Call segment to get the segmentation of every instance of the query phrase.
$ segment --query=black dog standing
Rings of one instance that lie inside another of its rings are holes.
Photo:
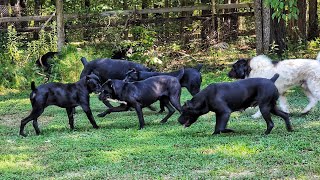
[[[276,105],[276,102],[279,96],[278,91],[274,83],[279,76],[280,75],[276,74],[271,78],[271,80],[263,78],[251,78],[228,83],[219,83],[210,85],[194,96],[191,100],[185,103],[182,108],[182,114],[179,118],[178,121],[186,127],[188,127],[196,121],[198,117],[211,111],[216,112],[216,122],[214,134],[232,132],[234,131],[226,128],[231,112],[243,110],[249,107],[258,105],[263,117],[267,124],[267,129],[264,134],[269,134],[274,126],[270,114],[271,113],[284,119],[288,131],[292,131],[292,129],[288,114],[278,109]]]
[[[146,67],[141,64],[124,60],[117,60],[105,58],[103,59],[98,59],[87,62],[86,58],[82,57],[81,61],[84,66],[84,68],[81,73],[80,78],[81,78],[92,73],[97,74],[100,78],[101,82],[105,82],[109,79],[117,79],[121,80],[125,79],[126,75],[126,74],[129,70],[134,68],[140,71],[151,71],[152,69]],[[110,108],[113,107],[108,101],[104,100],[103,102],[106,106]]]
[[[158,100],[166,107],[168,108],[169,114],[160,122],[164,123],[170,118],[175,111],[173,107],[169,104],[171,103],[180,113],[181,111],[180,99],[181,91],[181,86],[179,80],[183,75],[183,71],[177,78],[170,76],[159,76],[151,77],[147,79],[142,81],[132,82],[125,82],[121,80],[108,80],[102,87],[102,91],[98,99],[105,99],[109,97],[115,99],[122,101],[126,101],[127,105],[118,107],[111,108],[105,111],[101,116],[114,112],[127,111],[131,107],[135,108],[137,114],[139,119],[140,129],[141,129],[145,126],[143,115],[142,108],[150,105]]]
[[[25,125],[30,121],[33,120],[33,126],[38,136],[40,133],[37,120],[47,106],[54,105],[61,107],[66,109],[68,115],[70,128],[74,130],[74,120],[72,111],[75,107],[80,105],[87,116],[90,122],[94,128],[99,128],[95,121],[92,114],[90,107],[89,96],[90,93],[94,92],[99,93],[101,88],[99,77],[94,74],[90,74],[82,78],[78,82],[69,84],[55,83],[50,83],[41,85],[36,88],[34,82],[31,83],[31,87],[32,91],[30,95],[30,99],[32,106],[32,111],[29,116],[21,120],[20,131],[20,135],[25,136],[24,129]]]

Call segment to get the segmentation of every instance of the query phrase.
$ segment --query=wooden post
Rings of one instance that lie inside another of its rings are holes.
[[[262,7],[262,14],[263,22],[262,20],[263,26],[263,53],[265,54],[269,52],[269,47],[271,43],[271,7],[266,7],[262,0],[262,5],[260,5],[265,7]]]
[[[58,48],[58,51],[61,51],[61,49],[64,45],[65,39],[64,20],[63,9],[63,0],[56,0],[56,7],[57,23],[57,30],[58,40],[57,44]]]
[[[217,38],[217,40],[219,36],[218,31],[218,23],[217,16],[215,16],[217,13],[217,9],[216,0],[212,0],[211,2],[212,8],[211,6],[212,12],[212,30],[214,34],[215,34],[213,38]]]
[[[263,37],[262,14],[262,0],[255,0],[255,7],[254,11],[255,19],[255,24],[256,42],[256,51],[257,55],[263,53]]]

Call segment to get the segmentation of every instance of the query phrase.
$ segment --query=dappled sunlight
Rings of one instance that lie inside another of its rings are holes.
[[[8,96],[8,95],[12,96],[12,95],[20,93],[20,91],[16,89],[1,88],[0,89],[0,96]]]
[[[244,157],[248,157],[255,154],[259,153],[259,150],[251,146],[250,147],[247,145],[243,143],[237,143],[239,144],[234,144],[218,145],[213,148],[200,148],[196,151],[202,154],[211,155],[215,154],[216,155],[221,155],[225,156],[238,157],[242,158]]]
[[[15,155],[17,154],[9,154],[1,155],[0,160],[0,171],[7,172],[16,172],[28,170],[33,171],[35,172],[44,170],[46,168],[42,166],[37,164],[37,162],[32,161],[28,155],[19,153],[21,154]]]
[[[23,98],[19,99],[7,99],[9,100],[0,101],[0,106],[14,106],[12,105],[16,106],[19,105],[19,106],[23,105],[30,104],[30,100],[27,98]]]
[[[317,121],[308,121],[303,124],[303,128],[311,128],[311,129],[315,128],[319,129],[320,127],[320,121],[319,120]]]

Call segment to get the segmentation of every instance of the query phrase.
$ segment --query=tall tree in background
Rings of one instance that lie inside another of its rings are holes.
[[[192,16],[192,12],[182,12],[181,15],[183,17],[185,17],[184,20],[181,20],[180,31],[180,35],[182,42],[183,46],[187,45],[189,43],[190,39],[190,33],[189,33],[187,28],[191,25],[192,22],[188,17]],[[195,2],[196,1],[190,0],[181,0],[181,6],[193,6]]]
[[[142,0],[142,7],[141,5],[142,9],[147,9],[149,6],[149,0]],[[142,14],[142,19],[144,19],[148,18],[148,14]]]
[[[41,0],[34,0],[34,15],[36,16],[40,15],[41,4]],[[40,38],[39,37],[39,36],[38,32],[34,32],[33,34],[33,38],[36,39]],[[39,27],[40,23],[37,21],[34,22],[35,27]]]
[[[311,40],[319,36],[318,20],[317,7],[317,0],[309,0],[309,21],[308,38],[306,39]]]
[[[208,35],[209,37],[210,25],[210,21],[211,23],[210,19],[205,19],[207,20],[202,20],[201,23],[202,25],[201,32],[200,36],[201,34],[202,46],[205,47],[206,47],[207,41]],[[202,12],[202,16],[209,16],[211,13],[211,11],[209,10],[203,10]],[[204,4],[209,4],[211,0],[201,0],[201,3]]]

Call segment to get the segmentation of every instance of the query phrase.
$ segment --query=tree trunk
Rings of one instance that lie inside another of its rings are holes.
[[[190,39],[190,35],[186,28],[187,27],[190,25],[190,21],[191,20],[187,19],[183,21],[181,21],[180,31],[181,35],[181,37],[180,35],[182,41],[182,45],[185,46],[189,43]],[[181,2],[181,6],[190,6],[194,5],[194,1],[190,0],[182,0]],[[181,13],[182,17],[187,17],[192,16],[192,12],[183,12]]]
[[[208,18],[207,20],[202,20],[201,23],[202,27],[201,25],[201,32],[200,37],[201,35],[202,44],[203,48],[207,48],[208,46],[207,40],[208,40],[211,23],[212,21],[211,22]],[[202,13],[202,15],[210,15],[211,13],[211,11],[209,10],[203,10]],[[209,4],[211,0],[201,0],[201,3],[204,4]]]
[[[57,30],[58,42],[57,44],[58,48],[59,53],[64,45],[65,41],[65,36],[64,23],[63,4],[63,0],[56,0],[56,8],[57,24]]]
[[[271,38],[271,33],[270,35],[271,29],[271,8],[269,7],[265,7],[265,6],[262,0],[255,0],[255,8],[254,13],[255,11],[256,37],[256,50],[257,54],[263,54],[268,53],[269,49],[270,42]]]
[[[170,29],[169,22],[166,21],[165,24],[164,35],[165,33],[165,39],[167,39],[168,38],[170,34],[169,29]],[[170,5],[169,4],[169,0],[165,0],[165,6],[167,9]],[[169,13],[165,13],[165,18],[168,19],[169,17]]]
[[[142,9],[144,9],[148,8],[149,4],[148,5],[148,0],[142,0]],[[142,19],[144,19],[148,18],[148,14],[142,14],[141,18],[142,16]]]
[[[34,13],[36,16],[40,15],[41,3],[41,1],[39,0],[34,0]],[[33,34],[33,38],[36,40],[39,39],[39,35],[38,32],[34,32]],[[37,21],[35,21],[34,24],[35,27],[39,27],[40,23]]]
[[[295,19],[290,20],[288,24],[288,34],[290,38],[294,43],[298,43],[299,40],[305,41],[306,39],[306,0],[298,0],[297,3],[297,7],[299,10],[298,18],[297,20]]]
[[[300,38],[305,42],[306,42],[306,24],[307,26],[306,19],[306,11],[307,7],[306,4],[306,0],[298,0],[297,5],[299,10],[298,19],[297,26],[298,24]]]
[[[83,39],[86,40],[90,40],[90,32],[87,27],[86,29],[85,27],[83,34]],[[84,4],[86,13],[89,14],[90,12],[90,0],[85,0]],[[88,24],[90,23],[90,18],[85,18],[85,22],[83,23]]]
[[[271,22],[271,41],[275,41],[273,42],[277,45],[277,49],[276,47],[275,51],[280,58],[286,48],[285,38],[286,36],[286,21],[281,18],[280,22],[279,23],[277,18],[273,18]],[[271,14],[273,14],[273,10],[271,8]]]
[[[309,22],[308,36],[308,40],[312,40],[319,36],[318,20],[317,7],[317,0],[309,0]]]
[[[128,38],[128,26],[126,22],[124,29],[125,27],[123,34],[124,39],[127,40]],[[123,10],[127,10],[128,8],[128,4],[127,0],[123,0]],[[129,16],[125,17],[127,18],[131,17]]]

